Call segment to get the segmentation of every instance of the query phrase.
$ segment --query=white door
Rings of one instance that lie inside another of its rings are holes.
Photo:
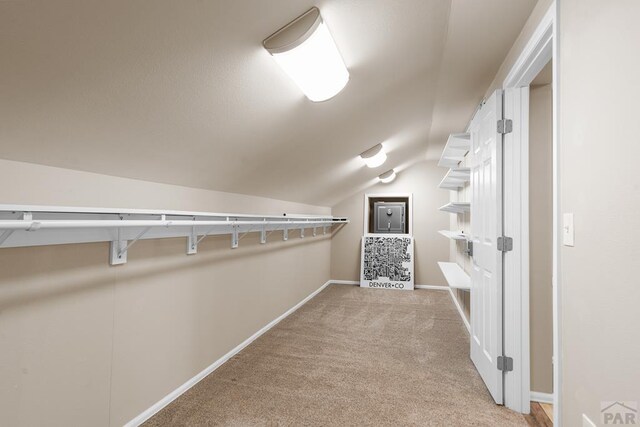
[[[474,117],[470,127],[471,139],[470,157],[471,179],[471,234],[473,245],[471,284],[471,335],[470,350],[471,358],[494,399],[498,403],[503,404],[503,374],[497,367],[497,358],[502,355],[502,254],[497,247],[497,237],[502,235],[502,134],[498,132],[498,121],[502,119],[502,91],[497,90],[486,102]]]

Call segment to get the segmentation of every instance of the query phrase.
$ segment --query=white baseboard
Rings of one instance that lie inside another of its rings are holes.
[[[420,289],[437,290],[441,290],[448,291],[449,289],[449,287],[448,286],[436,285],[423,285],[417,284],[413,286],[416,289]]]
[[[416,284],[415,286],[414,284],[414,289],[421,289],[442,290],[449,290],[449,286],[431,285],[424,285]],[[349,285],[359,285],[360,283],[359,281],[345,280],[329,280],[330,284]]]
[[[173,391],[132,420],[125,424],[125,427],[137,427],[143,423],[169,404],[223,364],[259,337],[295,311],[315,296],[330,284],[335,282],[329,280],[318,289],[281,315],[269,323],[226,354]]]
[[[470,324],[466,317],[462,308],[452,288],[448,287],[450,294],[450,295],[454,303],[465,326],[469,333],[470,333]]]
[[[329,284],[349,285],[359,285],[360,283],[359,281],[345,280],[329,280]]]
[[[553,404],[554,401],[554,397],[552,393],[546,393],[531,391],[530,394],[530,401],[534,401],[535,402]]]

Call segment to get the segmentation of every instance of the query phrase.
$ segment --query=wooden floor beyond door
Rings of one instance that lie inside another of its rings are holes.
[[[546,403],[531,402],[531,414],[525,417],[527,421],[531,427],[553,427],[553,405]]]

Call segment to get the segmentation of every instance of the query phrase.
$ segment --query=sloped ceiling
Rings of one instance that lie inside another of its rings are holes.
[[[374,182],[376,176],[393,167],[402,169],[429,156],[436,156],[448,133],[462,131],[535,4],[535,0],[319,0],[194,0],[24,1],[0,1],[0,158],[36,163],[126,177],[324,205],[330,205]],[[264,38],[315,4],[319,7],[350,71],[350,80],[343,92],[325,103],[310,103],[260,46]],[[390,159],[378,169],[367,169],[356,156],[377,143],[384,143]]]

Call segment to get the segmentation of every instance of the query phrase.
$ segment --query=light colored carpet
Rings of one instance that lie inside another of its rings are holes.
[[[145,426],[190,426],[213,425],[238,426],[409,426],[527,426],[524,416],[494,404],[469,357],[469,336],[447,291],[428,290],[404,291],[363,289],[355,286],[332,285],[226,363],[148,421]]]

